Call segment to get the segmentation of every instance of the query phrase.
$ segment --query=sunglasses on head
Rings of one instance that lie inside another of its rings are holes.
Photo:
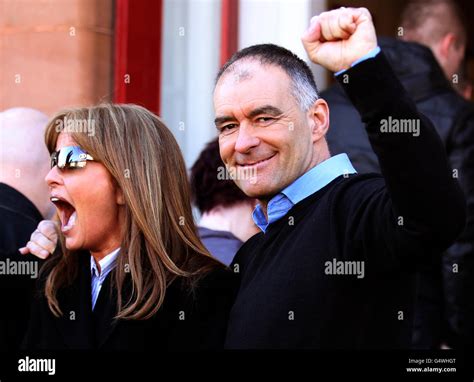
[[[94,159],[89,154],[84,151],[78,146],[66,146],[55,152],[51,153],[51,168],[56,166],[60,169],[78,168],[82,168],[86,166],[87,161],[93,161]]]

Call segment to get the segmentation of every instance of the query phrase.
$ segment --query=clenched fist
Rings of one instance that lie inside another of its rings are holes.
[[[23,247],[19,249],[21,254],[26,254],[30,253],[42,259],[46,259],[49,255],[53,253],[56,247],[58,240],[58,228],[57,224],[53,221],[49,220],[44,220],[39,223],[37,228],[31,235],[30,241]]]
[[[313,62],[322,66],[334,72],[349,68],[351,64],[377,47],[377,40],[375,30],[370,13],[366,8],[340,8],[339,9],[323,13],[312,18],[310,26],[302,37],[302,41],[309,57]]]

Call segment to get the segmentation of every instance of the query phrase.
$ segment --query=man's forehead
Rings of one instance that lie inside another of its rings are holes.
[[[289,78],[283,70],[278,67],[272,65],[267,67],[253,63],[236,68],[231,72],[222,77],[217,84],[214,93],[214,102],[221,103],[225,103],[231,100],[234,101],[238,99],[241,101],[256,98],[280,98],[283,94],[287,94],[290,83]]]
[[[279,76],[275,76],[272,72],[261,70],[259,72],[251,71],[251,67],[242,67],[240,73],[244,73],[247,69],[250,77],[247,80],[237,79],[238,83],[232,82],[236,80],[218,82],[214,96],[214,109],[216,117],[220,117],[234,115],[248,116],[252,114],[257,110],[270,106],[283,112],[293,103],[293,99],[289,95],[289,90],[290,82]],[[287,74],[281,70],[283,74]],[[263,68],[260,65],[259,69]]]
[[[223,74],[219,80],[218,85],[222,83],[233,84],[238,84],[245,81],[264,77],[271,80],[271,77],[275,77],[275,80],[281,81],[282,76],[289,78],[284,70],[277,65],[264,63],[255,58],[249,58],[240,60],[231,65]]]
[[[245,115],[249,115],[256,110],[272,107],[282,110],[287,106],[287,99],[283,92],[273,93],[275,92],[269,92],[264,89],[260,89],[254,92],[234,91],[230,90],[224,94],[217,96],[214,103],[215,111],[217,115],[230,115],[235,113]]]
[[[228,81],[230,81],[234,83],[239,83],[243,81],[251,79],[253,76],[251,69],[243,67],[239,67],[229,73],[228,76]]]

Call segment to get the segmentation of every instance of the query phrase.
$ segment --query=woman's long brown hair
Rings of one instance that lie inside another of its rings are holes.
[[[115,270],[115,285],[118,295],[118,307],[117,318],[128,319],[146,319],[155,314],[163,303],[168,285],[178,277],[184,277],[190,289],[200,277],[221,264],[212,259],[197,235],[190,202],[190,191],[185,164],[180,149],[173,135],[159,118],[145,108],[135,105],[102,104],[97,106],[64,110],[51,119],[46,129],[45,140],[50,153],[55,151],[57,137],[67,126],[84,127],[69,133],[78,145],[105,166],[123,192],[125,200],[125,217],[122,232],[121,250]],[[58,290],[73,283],[78,271],[78,254],[67,250],[64,245],[64,238],[61,238],[62,253],[51,256],[44,268],[46,273],[45,294],[51,311],[57,316],[62,314],[57,297]],[[128,272],[131,277],[132,287],[130,298],[124,298],[122,288]]]

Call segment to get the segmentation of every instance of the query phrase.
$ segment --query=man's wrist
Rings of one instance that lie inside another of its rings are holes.
[[[353,67],[359,63],[371,58],[373,58],[379,54],[381,50],[379,46],[377,46],[369,52],[351,64],[351,67]],[[349,69],[343,69],[334,74],[336,76],[337,76],[347,71]]]

